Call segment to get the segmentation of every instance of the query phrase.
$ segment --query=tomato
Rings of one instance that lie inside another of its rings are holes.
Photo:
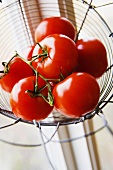
[[[47,53],[47,55],[40,58],[34,61],[33,65],[38,71],[41,74],[45,77],[49,79],[57,79],[63,77],[65,78],[66,77],[73,71],[76,66],[77,68],[78,60],[78,54],[77,49],[73,40],[66,36],[61,34],[52,34],[47,37],[40,42],[40,45],[44,48]],[[43,53],[42,50],[38,44],[37,44],[34,49],[33,54],[35,56]]]
[[[34,72],[33,71],[28,64],[24,62],[21,58],[17,57],[14,57],[10,62],[8,65],[7,69],[1,64],[0,68],[1,72],[3,70],[4,72],[8,72],[4,75],[4,73],[0,73],[0,84],[2,88],[3,89],[8,92],[10,93],[15,83],[19,81],[20,79],[34,75]]]
[[[36,82],[36,78],[35,76],[31,76],[20,80],[19,82],[15,84],[11,92],[10,99],[10,103],[13,113],[18,117],[27,120],[35,120],[39,121],[46,118],[51,112],[53,110],[53,106],[51,106],[39,95],[41,94],[45,96],[49,95],[48,94],[48,90],[47,87],[43,89],[40,91],[41,88],[46,85],[45,81],[39,77],[38,80],[38,87],[37,96],[36,94],[34,90],[34,89]],[[29,93],[28,91],[29,89]]]
[[[30,46],[23,51],[22,56],[24,59],[28,60],[28,61],[32,59],[32,55],[35,45],[31,45],[33,46]]]
[[[107,54],[106,50],[104,46],[100,40],[93,38],[95,39],[81,39],[76,42],[76,44],[78,51],[79,58],[78,61],[79,64],[78,65],[77,71],[84,72],[86,72],[90,74],[96,78],[97,78],[101,77],[106,70],[108,65],[107,58]]]
[[[100,93],[100,89],[98,84],[95,78],[89,74],[87,73],[77,72],[79,73],[74,73],[69,76],[65,79],[56,85],[53,90],[54,101],[54,105],[55,107],[58,111],[66,116],[74,118],[79,117],[93,110],[96,106],[99,100]]]
[[[48,17],[50,18],[46,18],[41,21],[37,27],[35,31],[35,41],[38,42],[39,42],[49,35],[54,34],[63,34],[69,37],[73,40],[74,40],[76,36],[76,32],[75,27],[69,20],[63,17]]]

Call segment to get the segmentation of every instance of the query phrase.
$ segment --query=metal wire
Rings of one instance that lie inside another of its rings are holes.
[[[108,124],[107,120],[106,119],[102,110],[100,110],[98,114],[96,115],[100,117],[103,123],[103,125],[97,129],[93,131],[83,135],[77,137],[69,138],[61,140],[55,140],[54,137],[56,133],[57,133],[59,128],[60,128],[60,124],[58,122],[56,128],[56,130],[55,128],[53,135],[52,133],[51,137],[48,138],[41,128],[40,122],[36,122],[34,119],[33,123],[40,132],[42,134],[40,135],[46,138],[46,141],[41,142],[43,143],[35,144],[23,144],[11,142],[6,140],[0,139],[0,141],[8,144],[11,145],[22,147],[37,147],[45,145],[50,142],[60,143],[64,143],[71,142],[82,139],[83,138],[91,136],[99,132],[105,128],[107,128],[111,135],[113,136],[113,132],[109,125]],[[18,121],[14,122],[14,124],[17,123],[19,123],[19,119]],[[2,128],[1,126],[0,130]]]
[[[58,1],[58,4],[52,1],[50,5],[48,0],[47,4],[42,2],[38,3],[36,1],[32,4],[32,0],[26,1],[28,0],[18,0],[6,6],[0,10],[0,29],[1,55],[0,57],[2,61],[6,59],[8,55],[10,57],[15,50],[20,52],[27,47],[34,44],[34,32],[38,24],[43,18],[56,15],[57,16],[63,16],[68,18],[77,28],[77,39],[83,37],[89,37],[93,36],[99,39],[103,42],[105,46],[107,51],[108,63],[108,67],[105,73],[98,81],[100,87],[101,93],[100,100],[96,108],[92,112],[88,113],[84,116],[75,119],[71,119],[66,117],[62,115],[58,112],[54,111],[53,114],[46,119],[40,122],[35,121],[28,121],[15,117],[11,110],[9,103],[9,95],[4,91],[0,88],[0,113],[5,116],[14,120],[14,122],[0,127],[0,130],[7,128],[21,122],[29,124],[35,125],[40,134],[43,143],[33,144],[27,144],[11,142],[6,140],[0,139],[0,141],[10,145],[21,147],[38,147],[43,146],[49,163],[52,169],[55,170],[54,166],[51,161],[48,154],[46,146],[49,142],[58,143],[62,143],[71,142],[85,138],[93,135],[99,132],[105,128],[107,128],[110,134],[113,136],[113,132],[104,116],[103,109],[107,104],[112,103],[113,94],[109,97],[108,97],[113,87],[113,33],[107,23],[102,16],[98,13],[96,9],[105,6],[113,4],[111,3],[104,4],[100,6],[96,6],[92,5],[93,0],[89,3],[83,0],[79,0],[73,1],[73,5],[69,0],[66,1],[66,4],[63,4],[62,1]],[[95,130],[86,134],[76,137],[59,140],[55,140],[54,137],[61,125],[69,125],[73,124],[76,126],[77,123],[81,123],[88,119],[92,119],[95,116],[99,116],[103,122],[102,126]],[[56,126],[56,127],[52,135],[48,138],[46,134],[42,131],[42,126]],[[18,42],[16,42],[14,37],[18,38]],[[14,48],[18,47],[18,49]]]
[[[37,7],[37,3],[32,3],[32,0],[28,1],[24,0],[25,1],[16,1],[13,3],[8,5],[0,10],[0,26],[1,48],[1,52],[2,60],[7,58],[7,56],[11,55],[13,50],[15,52],[15,46],[19,47],[19,49],[16,49],[17,51],[25,48],[30,45],[34,43],[33,35],[36,27],[40,20],[46,17],[50,16],[55,13],[57,15],[68,16],[71,21],[76,25],[78,32],[78,38],[83,37],[81,36],[87,37],[94,36],[100,39],[104,44],[107,50],[108,62],[108,68],[105,74],[98,80],[101,90],[100,103],[103,104],[102,100],[103,101],[107,98],[109,94],[112,89],[113,65],[113,41],[112,32],[106,22],[102,17],[96,10],[97,7],[93,6],[91,0],[89,4],[85,1],[78,0],[74,1],[73,6],[73,11],[71,10],[72,6],[71,1],[66,1],[69,7],[64,10],[61,0],[58,5],[54,2],[51,3],[51,5],[48,5],[49,2],[46,3],[40,2]],[[59,121],[60,125],[64,125],[69,124],[78,123],[87,119],[87,117],[83,117],[76,119],[69,119],[61,115],[57,112],[54,112],[53,115],[42,121],[40,123],[45,126],[56,126]],[[8,101],[9,95],[0,88],[0,113],[11,118],[18,120],[11,111],[11,109]],[[88,117],[92,118],[92,113],[94,117],[96,112],[88,113]],[[27,123],[33,124],[33,122],[26,121],[21,119],[20,121]],[[14,36],[18,37],[18,41],[15,45]],[[7,41],[4,36],[3,32],[6,32],[7,36]],[[10,35],[8,32],[9,28],[11,28]],[[38,6],[38,11],[36,10]],[[49,15],[48,10],[50,13]],[[104,4],[107,5],[109,4]]]

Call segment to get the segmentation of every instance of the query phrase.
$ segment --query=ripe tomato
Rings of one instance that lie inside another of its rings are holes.
[[[53,106],[50,106],[42,97],[37,95],[38,96],[34,96],[32,95],[37,93],[34,93],[34,87],[36,83],[36,78],[35,76],[31,76],[20,80],[19,82],[15,84],[12,90],[10,98],[10,103],[13,113],[18,117],[27,120],[35,120],[39,121],[46,118],[51,112],[53,110]],[[43,89],[39,92],[39,89],[46,85],[45,81],[39,77],[38,80],[38,90],[37,94],[41,94],[45,96],[49,95],[48,94],[48,90],[47,87]],[[30,92],[27,91],[29,90]]]
[[[3,77],[1,78],[0,79],[0,84],[2,88],[3,89],[8,92],[10,93],[15,83],[19,81],[20,79],[34,75],[34,72],[33,71],[28,64],[24,62],[21,58],[17,57],[14,57],[10,62],[8,65],[8,70],[6,70],[6,69],[1,63],[0,70],[1,70],[5,71],[3,72],[8,71],[6,75],[4,77],[3,75],[4,75],[4,73],[0,73],[0,77],[1,77],[2,75]]]
[[[87,73],[73,73],[65,79],[56,85],[53,90],[54,101],[54,105],[57,110],[61,113],[69,117],[75,118],[87,113],[93,110],[96,106],[99,100],[100,93],[100,89],[98,84],[95,78],[89,74]]]
[[[32,59],[32,55],[35,45],[31,46],[30,46],[23,51],[22,56],[24,59],[28,60],[28,61]]]
[[[38,42],[39,42],[49,35],[54,34],[63,34],[69,37],[73,40],[75,39],[76,35],[76,31],[74,25],[67,19],[63,17],[48,17],[50,18],[46,18],[41,21],[37,27],[35,33],[35,41]]]
[[[63,76],[64,78],[68,76],[74,69],[77,66],[78,62],[78,54],[77,49],[73,40],[72,40],[68,37],[64,35],[58,34],[52,34],[54,35],[50,35],[41,41],[40,44],[45,50],[48,53],[46,57],[44,58],[42,57],[34,61],[33,65],[35,66],[33,67],[37,67],[38,72],[44,76],[49,79],[57,79],[62,77]],[[35,56],[43,53],[41,47],[40,49],[39,45],[36,45],[34,49],[33,54]]]
[[[106,70],[108,65],[107,58],[107,53],[105,48],[101,41],[97,39],[81,39],[77,41],[76,44],[78,51],[78,57],[79,55],[78,62],[79,63],[78,66],[77,71],[82,72],[86,72],[92,75],[96,78],[98,78],[102,76],[102,75]]]

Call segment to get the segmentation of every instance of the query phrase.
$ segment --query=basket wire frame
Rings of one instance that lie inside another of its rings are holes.
[[[80,38],[84,36],[88,37],[90,36],[97,36],[104,44],[107,50],[108,60],[108,68],[103,76],[98,81],[101,89],[101,93],[100,100],[96,108],[91,113],[87,113],[86,115],[79,118],[74,119],[68,118],[62,115],[55,111],[48,118],[44,120],[39,122],[35,121],[28,121],[15,117],[13,113],[11,112],[10,107],[8,101],[9,95],[1,89],[0,92],[0,113],[14,120],[14,122],[10,124],[2,126],[0,128],[1,129],[7,128],[21,122],[35,125],[39,132],[43,143],[33,144],[25,144],[15,143],[0,139],[0,141],[14,146],[27,147],[37,147],[44,146],[45,151],[49,162],[53,170],[55,169],[51,161],[47,152],[46,145],[47,143],[52,142],[57,143],[55,142],[61,143],[72,142],[79,139],[93,135],[98,132],[105,128],[107,128],[110,134],[113,136],[113,132],[104,116],[103,109],[107,104],[112,103],[113,94],[109,95],[112,90],[112,86],[113,80],[112,81],[113,73],[113,33],[109,27],[106,22],[102,17],[97,11],[96,9],[105,6],[113,4],[113,3],[104,4],[100,6],[96,6],[92,5],[93,0],[88,3],[83,0],[77,0],[72,5],[72,1],[67,0],[65,5],[61,3],[63,2],[59,1],[59,7],[56,8],[57,5],[54,1],[51,5],[51,9],[48,5],[48,3],[42,3],[30,4],[32,1],[29,1],[29,6],[26,0],[23,1],[19,0],[7,6],[0,10],[0,13],[2,21],[0,27],[0,36],[2,36],[2,32],[6,30],[7,32],[6,23],[3,22],[5,17],[7,19],[8,27],[12,27],[12,22],[10,19],[11,15],[14,21],[18,20],[16,19],[17,15],[16,11],[18,10],[19,16],[18,21],[15,25],[13,29],[15,29],[17,33],[25,36],[21,36],[19,40],[15,46],[19,44],[19,49],[24,49],[28,46],[33,45],[34,41],[34,31],[37,25],[43,18],[51,16],[55,10],[57,15],[63,16],[68,18],[73,23],[77,26],[77,32],[78,30],[77,38]],[[82,136],[65,139],[56,141],[54,137],[61,125],[67,125],[81,123],[88,119],[91,119],[95,116],[99,116],[104,124],[101,127],[94,131],[89,133]],[[14,45],[10,46],[8,41],[6,46],[9,46],[9,51],[3,51],[8,47],[5,47],[5,43],[6,39],[4,39],[1,46],[1,57],[2,55],[4,60],[6,56],[14,50]],[[49,139],[42,130],[42,126],[56,126],[54,133],[53,133]],[[8,15],[7,10],[11,11],[10,12],[10,18]],[[34,15],[38,8],[38,13],[36,16]],[[100,21],[101,27],[97,26]],[[18,24],[22,23],[21,29]],[[48,10],[51,12],[49,16]],[[93,28],[91,27],[94,23]],[[91,22],[93,18],[93,23]],[[17,25],[19,28],[17,30]],[[7,39],[9,38],[11,37],[7,37]],[[46,13],[43,12],[46,11]]]
[[[66,1],[67,4],[62,4],[62,1],[59,1],[59,6],[60,7],[56,6],[56,2],[53,2],[52,7],[50,8],[47,3],[32,4],[32,0],[28,2],[29,1],[24,0],[24,3],[20,1],[16,1],[16,2],[9,5],[2,9],[0,13],[1,17],[1,26],[0,31],[1,37],[3,32],[7,31],[7,27],[14,27],[13,30],[15,30],[15,34],[19,35],[17,44],[13,44],[16,43],[12,37],[12,45],[13,46],[9,45],[10,41],[6,43],[6,39],[4,41],[4,37],[3,37],[1,49],[1,56],[3,56],[2,60],[6,58],[10,53],[12,54],[16,45],[19,46],[19,50],[24,49],[28,46],[32,45],[34,42],[33,38],[34,36],[34,31],[36,27],[38,22],[45,17],[47,17],[45,11],[48,12],[50,9],[50,17],[52,11],[53,15],[55,11],[57,15],[66,16],[77,26],[78,34],[77,38],[84,36],[95,36],[101,40],[104,44],[107,50],[108,58],[108,68],[105,74],[99,80],[99,82],[101,93],[99,105],[103,105],[103,101],[107,98],[112,88],[112,73],[113,59],[112,55],[113,51],[112,46],[113,43],[112,32],[107,24],[97,11],[96,11],[94,6],[91,5],[93,1],[91,1],[89,5],[86,1],[77,0],[73,5],[71,1]],[[77,119],[70,119],[64,116],[59,114],[58,112],[54,111],[52,115],[51,115],[46,119],[40,122],[42,126],[43,125],[51,126],[55,125],[55,127],[59,121],[61,125],[71,124],[74,122],[80,122],[80,120],[86,120],[87,116],[81,118],[81,117]],[[9,98],[9,94],[8,94],[2,90],[0,92],[0,112],[5,115],[9,117],[17,120],[18,118],[13,115],[15,114],[12,114],[8,99]],[[32,124],[33,124],[33,122],[22,120],[20,121]],[[37,9],[37,5],[39,11],[37,15],[35,14]],[[14,33],[14,31],[7,35],[12,36]],[[92,113],[88,113],[88,117],[90,117],[91,116],[92,118]],[[11,17],[12,17],[12,19],[15,24],[13,24],[10,18]],[[7,48],[7,47],[12,49],[7,50],[3,50]],[[65,5],[69,7],[66,9],[64,8]],[[9,10],[10,11],[10,15],[6,12]],[[99,28],[98,24],[100,22],[101,26]],[[6,22],[4,22],[5,18],[7,18]],[[11,37],[7,37],[8,40]],[[93,28],[92,27],[92,23],[93,25],[94,23]],[[19,16],[17,15],[19,12]],[[73,11],[72,9],[73,6]],[[37,18],[37,23],[36,21]],[[93,18],[93,23],[92,21]]]

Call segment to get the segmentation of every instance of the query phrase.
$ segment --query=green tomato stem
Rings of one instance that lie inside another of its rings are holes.
[[[0,77],[1,80],[5,75],[9,73],[10,67],[9,69],[9,65],[13,58],[17,56],[17,51],[14,56],[7,62],[2,62],[3,67],[4,65],[4,70],[0,71],[0,73],[5,73],[1,76]]]
[[[36,82],[34,87],[34,91],[31,91],[27,90],[27,91],[31,97],[40,96],[49,104],[51,105],[49,106],[53,106],[54,104],[54,98],[52,92],[51,86],[49,82],[47,81],[55,80],[53,81],[60,82],[60,79],[48,79],[43,76],[33,67],[32,62],[37,59],[43,57],[42,60],[46,58],[47,56],[48,58],[48,54],[47,50],[46,50],[38,43],[37,43],[42,50],[43,53],[35,56],[33,56],[31,61],[28,61],[22,57],[16,52],[18,51],[15,51],[15,55],[6,63],[7,62],[3,62],[2,64],[5,68],[4,70],[0,71],[0,73],[4,73],[4,75],[2,76],[0,76],[0,79],[4,77],[9,71],[10,68],[9,67],[10,62],[12,61],[14,57],[18,57],[22,59],[22,61],[23,61],[31,67],[35,74],[36,78]],[[43,87],[39,89],[38,84],[38,76],[42,78],[46,83],[47,84]],[[48,89],[48,95],[47,97],[40,93],[46,86]]]
[[[48,81],[50,80],[48,79],[43,76],[32,66],[32,62],[35,60],[33,59],[34,60],[28,61],[23,58],[18,54],[16,55],[18,56],[32,68],[35,74],[36,78],[36,82],[34,92],[36,95],[33,96],[41,96],[46,102],[50,104],[50,106],[53,106],[54,104],[54,100],[52,92],[50,83]],[[48,89],[48,96],[46,97],[42,95],[39,91],[41,90],[39,89],[38,88],[38,76],[42,78],[46,83],[46,85]],[[37,57],[35,59],[46,55],[47,54],[41,54],[37,55]]]

